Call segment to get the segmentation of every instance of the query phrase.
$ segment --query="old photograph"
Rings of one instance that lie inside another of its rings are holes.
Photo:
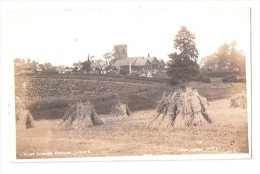
[[[184,155],[193,158],[200,155],[211,155],[210,159],[217,155],[225,155],[225,158],[244,155],[244,158],[250,158],[251,150],[250,124],[251,116],[250,108],[251,95],[250,64],[251,60],[250,49],[250,7],[206,7],[176,6],[148,3],[107,4],[87,2],[83,5],[64,8],[54,8],[47,6],[39,10],[31,8],[24,10],[16,9],[8,12],[8,28],[11,32],[14,79],[14,114],[12,115],[15,132],[15,158],[21,161],[27,159],[78,158],[93,159],[111,157],[137,157],[148,156],[151,160],[161,158],[174,159]]]

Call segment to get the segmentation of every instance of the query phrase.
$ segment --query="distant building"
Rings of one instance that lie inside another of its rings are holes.
[[[166,68],[166,64],[162,59],[157,61],[159,61],[159,70],[165,70]]]
[[[148,58],[136,58],[135,62],[132,69],[133,69],[134,72],[136,72],[140,74],[148,74],[152,69],[152,65]]]
[[[165,71],[165,67],[166,65],[164,61],[162,60],[160,60],[155,57],[150,57],[149,53],[147,58],[143,57],[128,57],[127,54],[127,45],[116,45],[114,46],[115,54],[114,53],[115,60],[114,58],[111,62],[110,60],[110,65],[114,66],[118,71],[122,70],[128,74],[134,73],[134,72],[139,74],[157,74],[157,72],[161,71]]]
[[[118,71],[119,69],[119,71],[123,69],[129,74],[133,73],[131,72],[136,72],[140,74],[144,73],[147,74],[150,70],[151,72],[152,67],[150,62],[147,58],[141,57],[134,57],[130,58],[117,60],[116,61],[114,64],[114,65]]]
[[[119,60],[115,60],[115,63],[114,61],[113,65],[118,72],[124,71],[128,74],[132,72],[131,71],[133,64],[135,60],[133,59],[117,59]]]
[[[43,72],[43,68],[37,63],[35,66],[35,71],[37,74],[41,74]]]
[[[63,66],[58,66],[56,69],[56,70],[58,73],[59,74],[64,74],[65,72],[65,67]]]
[[[34,62],[30,62],[30,58],[29,60],[28,58],[26,62],[25,59],[16,58],[14,61],[14,67],[15,73],[16,75],[21,74],[35,74],[37,72],[36,69],[36,63]]]
[[[160,63],[157,59],[156,57],[148,57],[148,59],[150,62],[152,66],[152,69],[157,70],[159,68],[160,64]]]
[[[125,45],[115,45],[114,48],[114,55],[115,59],[124,59],[128,58],[127,53],[127,45],[123,44]]]

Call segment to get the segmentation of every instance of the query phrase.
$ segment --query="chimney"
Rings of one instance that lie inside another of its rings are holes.
[[[149,59],[150,55],[148,52],[148,57]]]

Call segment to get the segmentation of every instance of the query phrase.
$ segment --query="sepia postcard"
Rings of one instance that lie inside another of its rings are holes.
[[[13,137],[11,141],[12,149],[12,161],[19,162],[52,160],[57,161],[73,160],[77,161],[154,160],[202,159],[251,159],[251,153],[251,35],[251,9],[247,7],[225,6],[179,6],[174,3],[144,2],[106,2],[98,3],[90,1],[75,3],[69,1],[61,6],[40,5],[24,6],[18,3],[6,16],[8,20],[7,28],[11,35],[14,81],[10,116],[12,120],[11,129]]]

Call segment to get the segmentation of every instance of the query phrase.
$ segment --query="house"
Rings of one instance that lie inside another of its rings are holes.
[[[157,59],[156,57],[148,57],[148,61],[149,60],[151,64],[153,69],[155,70],[159,68],[160,63]]]
[[[35,71],[37,74],[41,74],[43,72],[43,68],[37,63],[35,66]]]
[[[63,66],[58,66],[56,69],[56,70],[58,73],[59,74],[64,74],[65,70],[64,71],[65,67]]]
[[[58,73],[59,74],[72,74],[73,70],[73,68],[62,66],[58,66],[56,69],[56,70]]]
[[[130,72],[136,60],[136,58],[128,58],[126,59],[121,59],[115,60],[114,64],[113,65],[118,71],[123,70],[127,71],[129,74],[129,70]]]
[[[149,59],[142,57],[144,58],[136,58],[136,59],[133,65],[132,70],[133,71],[138,73],[139,74],[146,74],[150,71],[152,70],[152,65],[150,61],[149,60]]]
[[[118,70],[123,70],[128,73],[126,74],[131,74],[132,72],[143,73],[147,73],[150,69],[151,71],[151,64],[147,58],[141,57],[130,57],[132,58],[122,59],[116,60],[113,66]]]
[[[68,74],[72,74],[73,72],[73,68],[67,67],[65,68],[65,72],[63,73]]]
[[[143,57],[128,57],[127,54],[127,45],[115,45],[114,48],[115,52],[114,57],[115,55],[115,59],[111,60],[109,64],[115,67],[117,70],[122,72],[122,71],[126,74],[130,74],[134,72],[138,73],[140,76],[140,74],[144,74],[148,75],[148,73],[151,74],[157,74],[157,72],[166,70],[165,69],[165,63],[163,60],[159,60],[155,57],[150,57],[150,55],[149,53],[147,58]]]
[[[24,59],[16,58],[14,61],[14,66],[15,74],[32,74],[36,73],[36,63],[33,61],[32,63],[28,58],[26,62]]]
[[[159,68],[157,69],[161,70],[165,70],[166,68],[166,63],[161,59],[157,61],[159,61]]]

